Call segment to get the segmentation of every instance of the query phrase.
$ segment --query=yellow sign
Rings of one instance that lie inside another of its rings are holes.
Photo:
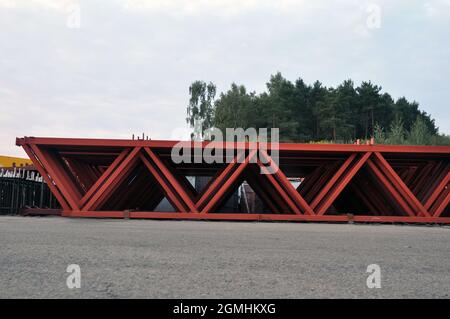
[[[22,158],[13,157],[5,156],[0,156],[0,167],[14,167],[12,166],[20,167],[28,165],[32,165],[32,161],[28,159]]]

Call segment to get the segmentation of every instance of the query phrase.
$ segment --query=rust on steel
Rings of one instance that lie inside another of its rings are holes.
[[[63,216],[84,217],[179,219],[312,221],[344,222],[348,220],[366,222],[450,223],[450,146],[407,146],[279,143],[278,161],[272,161],[276,173],[268,175],[266,163],[271,162],[270,142],[268,146],[269,152],[256,152],[246,142],[198,142],[194,147],[223,149],[223,162],[213,162],[204,157],[191,161],[176,163],[171,159],[171,150],[176,145],[182,145],[187,148],[194,148],[193,142],[153,140],[134,140],[25,137],[16,139],[16,145],[23,147],[61,205]],[[261,201],[258,211],[247,211],[230,207],[227,203],[245,181]],[[203,188],[194,187],[192,177],[206,178],[207,182]],[[157,211],[164,198],[173,208],[168,211]],[[243,160],[239,161],[239,151],[244,152]]]

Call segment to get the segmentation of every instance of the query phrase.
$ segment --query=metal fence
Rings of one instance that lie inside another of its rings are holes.
[[[59,205],[40,174],[32,170],[20,168],[15,168],[13,169],[0,169],[0,214],[18,214],[24,207],[49,209],[59,208]]]

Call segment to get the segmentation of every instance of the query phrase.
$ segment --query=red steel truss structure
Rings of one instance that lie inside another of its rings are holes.
[[[171,149],[180,142],[150,140],[84,139],[23,137],[17,139],[16,144],[23,147],[61,205],[63,216],[78,217],[239,220],[320,221],[342,222],[350,220],[364,222],[450,223],[450,147],[366,145],[308,144],[279,143],[279,162],[271,161],[272,167],[277,171],[273,174],[260,174],[268,168],[265,163],[271,160],[270,153],[253,149],[248,143],[201,142],[197,150],[203,151],[206,146],[223,150],[223,163],[215,163],[198,152],[192,151],[190,163],[174,163],[171,157]],[[256,212],[227,211],[226,203],[244,181],[250,186],[263,204],[264,208]],[[208,177],[209,181],[203,189],[196,189],[188,179],[192,176]],[[158,205],[165,198],[173,207],[173,211],[157,211]],[[194,147],[193,142],[181,142],[186,148]],[[294,178],[302,182],[297,186],[290,181]],[[238,160],[244,153],[245,159]]]

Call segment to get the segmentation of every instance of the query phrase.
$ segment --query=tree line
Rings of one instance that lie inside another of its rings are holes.
[[[202,81],[194,81],[189,88],[190,99],[187,109],[187,123],[194,127],[195,118],[202,120],[202,130],[212,127],[217,127],[225,132],[225,128],[279,128],[281,142],[299,142],[303,143],[318,142],[352,143],[358,139],[365,140],[374,137],[377,144],[445,145],[450,145],[450,137],[440,134],[434,120],[427,112],[420,110],[417,101],[410,102],[404,97],[394,100],[390,94],[382,92],[382,87],[365,81],[356,87],[352,80],[346,80],[336,87],[327,87],[317,80],[311,86],[299,78],[294,82],[289,81],[278,72],[266,83],[267,91],[261,93],[249,92],[244,85],[231,84],[230,90],[220,93],[216,98],[217,89],[215,84]]]

